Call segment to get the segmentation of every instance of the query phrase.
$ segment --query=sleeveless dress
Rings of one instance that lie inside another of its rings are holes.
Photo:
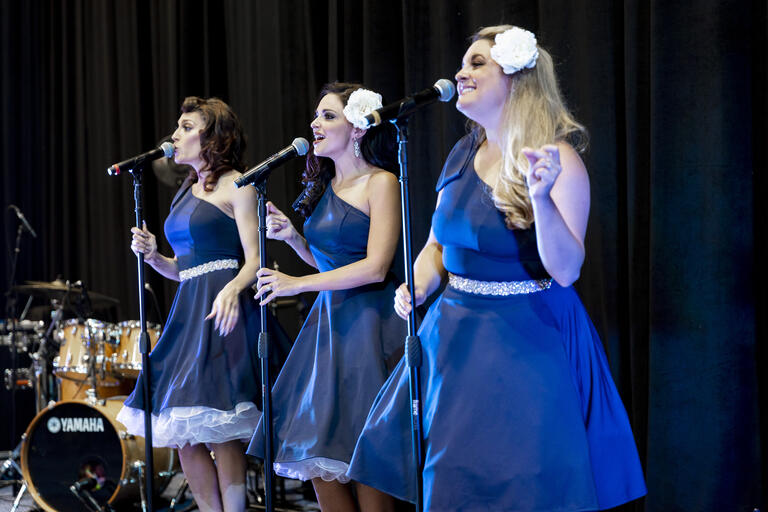
[[[391,273],[384,281],[346,290],[320,291],[272,390],[275,448],[274,469],[277,474],[285,477],[306,480],[318,477],[328,481],[336,479],[344,483],[348,481],[345,475],[349,461],[371,405],[392,367],[386,362],[400,357],[406,331],[405,323],[395,315],[392,306],[396,281]],[[304,225],[304,234],[319,271],[326,272],[366,258],[370,219],[367,215],[339,198],[329,183],[326,190]],[[249,455],[264,458],[264,431],[260,422],[247,451]]]
[[[448,285],[431,307],[419,330],[422,347],[421,385],[425,456],[424,481],[424,509],[432,511],[585,511],[609,508],[645,495],[644,480],[628,418],[614,384],[600,340],[573,287],[563,288],[553,281],[549,288],[526,294],[498,296],[476,294]],[[478,144],[473,134],[458,141],[448,158],[437,186],[443,195],[432,219],[435,236],[442,246],[445,270],[462,278],[485,281],[521,281],[548,278],[537,252],[535,229],[507,230],[502,214],[493,206],[489,188],[475,173],[473,163]],[[411,451],[408,370],[403,359],[377,397],[355,451],[348,474],[353,479],[415,503],[415,471]]]
[[[162,334],[150,355],[153,445],[179,447],[189,444],[226,442],[237,439],[248,441],[260,417],[260,375],[257,349],[260,315],[249,289],[240,295],[240,316],[234,330],[224,338],[220,336],[212,320],[204,320],[210,311],[214,300],[223,287],[237,275],[238,268],[219,268],[181,281]],[[193,195],[190,186],[185,186],[177,193],[165,223],[165,233],[177,258],[180,272],[206,263],[227,260],[236,260],[239,268],[244,256],[235,221],[216,206]],[[143,370],[133,391],[116,418],[134,435],[144,436]]]

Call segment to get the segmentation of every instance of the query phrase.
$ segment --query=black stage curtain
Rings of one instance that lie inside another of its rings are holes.
[[[2,0],[0,14],[2,106],[2,202],[20,206],[41,237],[23,240],[18,275],[20,280],[82,279],[94,290],[120,298],[119,320],[137,317],[135,260],[127,245],[134,212],[130,177],[108,178],[104,171],[110,163],[149,149],[173,130],[182,98],[188,95],[219,96],[232,105],[245,124],[252,164],[288,144],[295,136],[307,136],[319,86],[330,80],[360,80],[392,100],[455,74],[470,34],[480,26],[509,22],[531,29],[553,54],[569,104],[591,132],[591,147],[585,158],[592,182],[592,209],[586,261],[578,288],[604,340],[616,380],[630,415],[647,475],[649,496],[625,510],[673,511],[748,510],[767,503],[768,437],[768,380],[766,376],[766,288],[765,201],[768,19],[765,0],[677,2],[647,1],[417,1],[327,0],[194,1]],[[448,150],[464,131],[463,119],[451,105],[439,105],[413,116],[409,153],[412,173],[414,242],[419,248],[426,239],[435,198],[434,184]],[[149,228],[159,234],[174,191],[147,175],[146,210]],[[299,161],[272,175],[269,198],[286,210],[299,191]],[[0,288],[6,289],[15,224],[7,211]],[[270,244],[269,252],[288,273],[308,271],[283,246]],[[151,272],[146,273],[167,312],[174,286]]]

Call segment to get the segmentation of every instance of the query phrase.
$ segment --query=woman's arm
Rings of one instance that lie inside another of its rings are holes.
[[[214,319],[215,328],[219,330],[221,335],[225,336],[233,330],[239,318],[239,294],[252,284],[255,280],[260,263],[260,253],[258,231],[257,200],[257,191],[252,187],[235,188],[231,183],[220,183],[231,190],[231,203],[245,257],[244,263],[237,275],[228,283],[224,286],[215,299],[210,313],[205,319]],[[219,180],[234,181],[232,176],[222,176]]]
[[[541,260],[548,273],[562,286],[569,286],[578,279],[585,255],[584,242],[589,212],[590,200],[589,180],[584,164],[576,151],[566,143],[560,143],[556,145],[547,145],[537,150],[523,149],[531,165],[527,177],[530,196],[533,208],[538,249]]]
[[[391,265],[399,237],[400,215],[399,189],[397,178],[389,172],[377,172],[369,178],[366,188],[370,210],[370,224],[366,257],[353,263],[330,271],[295,278],[270,269],[260,269],[256,298],[262,297],[267,292],[271,292],[261,302],[266,303],[278,296],[293,295],[308,291],[336,290],[349,289],[384,280]]]

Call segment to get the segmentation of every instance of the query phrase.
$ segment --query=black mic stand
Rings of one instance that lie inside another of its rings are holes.
[[[407,159],[408,119],[407,114],[412,112],[414,100],[410,99],[402,103],[400,109],[401,115],[391,121],[397,127],[398,157],[400,172],[401,208],[403,232],[405,277],[411,299],[412,307],[407,320],[407,333],[404,352],[409,373],[409,381],[412,443],[413,459],[417,471],[416,494],[416,511],[421,512],[423,508],[423,468],[424,464],[421,407],[420,369],[421,363],[421,343],[417,334],[416,323],[416,313],[413,268],[409,186]]]
[[[11,357],[10,380],[10,435],[11,443],[15,442],[16,436],[16,399],[17,377],[16,373],[18,364],[17,359],[16,333],[18,328],[15,314],[17,295],[14,289],[16,276],[18,257],[20,253],[20,245],[22,233],[24,229],[23,224],[19,221],[9,280],[9,288],[6,294],[6,313],[7,323],[10,323],[10,351]],[[21,488],[17,480],[13,485],[13,495],[21,493]],[[12,465],[16,450],[10,455]]]
[[[269,375],[269,355],[270,339],[267,320],[267,305],[260,305],[260,329],[258,343],[258,356],[260,360],[262,400],[262,421],[264,433],[264,476],[265,508],[266,512],[274,512],[274,488],[272,434],[272,421],[271,383]],[[266,243],[266,234],[267,230],[266,221],[266,178],[254,186],[258,193],[259,244],[260,262],[260,268],[267,268]]]
[[[145,469],[147,510],[151,512],[154,510],[152,505],[153,493],[153,477],[154,473],[151,418],[152,410],[152,404],[150,391],[151,373],[149,354],[151,349],[147,329],[145,299],[144,253],[138,252],[137,257],[140,328],[139,344],[142,357],[143,389],[144,409],[145,445],[145,458],[146,464]],[[142,186],[143,170],[143,165],[139,165],[130,170],[134,184],[134,193],[136,226],[141,230],[143,226],[143,190]]]

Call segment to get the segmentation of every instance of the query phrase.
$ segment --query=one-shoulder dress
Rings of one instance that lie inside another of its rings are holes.
[[[251,290],[241,293],[239,302],[240,314],[234,330],[223,338],[215,328],[213,320],[204,320],[220,290],[236,276],[244,259],[243,250],[235,221],[215,205],[195,196],[188,185],[181,188],[175,197],[164,227],[166,236],[178,260],[181,280],[162,334],[150,355],[153,444],[157,446],[181,447],[187,444],[218,443],[234,440],[249,440],[260,416],[260,376],[257,346],[260,318]],[[141,372],[134,391],[127,399],[117,418],[132,434],[144,436],[143,391],[144,371]]]
[[[418,332],[423,346],[421,384],[425,456],[424,479],[424,509],[431,511],[587,511],[610,508],[645,495],[644,478],[625,409],[612,380],[602,344],[573,287],[562,287],[548,277],[539,258],[534,228],[510,230],[491,200],[490,189],[474,171],[473,161],[479,143],[472,134],[458,141],[447,160],[437,187],[443,194],[432,219],[435,236],[443,248],[443,265],[452,276],[443,293],[431,306]],[[376,399],[358,443],[348,473],[351,478],[412,502],[416,499],[415,472],[411,450],[408,370],[401,360]]]
[[[405,323],[394,314],[392,306],[396,280],[391,274],[382,282],[346,290],[320,291],[272,390],[275,447],[274,468],[278,475],[304,480],[317,478],[347,482],[346,473],[351,456],[371,404],[398,358],[404,341]],[[329,183],[320,200],[304,225],[304,234],[319,271],[329,271],[366,258],[370,219],[366,214],[339,198]],[[252,456],[264,458],[264,432],[260,422],[247,451]]]

